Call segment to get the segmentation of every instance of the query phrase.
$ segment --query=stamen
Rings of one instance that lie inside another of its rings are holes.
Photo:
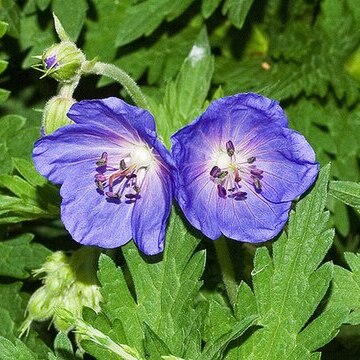
[[[107,152],[103,152],[100,159],[96,162],[96,165],[99,166],[105,166],[107,163],[108,156]]]
[[[96,185],[98,190],[102,191],[104,190],[104,186],[103,182],[99,181],[100,180],[95,180]]]
[[[216,177],[220,174],[221,170],[218,166],[214,166],[210,171],[210,176],[215,177]]]
[[[234,174],[234,179],[236,183],[239,183],[241,180],[241,178],[239,174],[239,170],[236,168],[235,167]]]
[[[95,175],[95,180],[101,182],[107,181],[106,180],[106,176],[102,174],[98,173]]]
[[[138,194],[133,194],[129,193],[131,194],[125,194],[125,197],[130,200],[135,199],[138,197]]]
[[[136,178],[138,176],[134,173],[130,173],[132,174],[126,175],[126,177],[128,180]]]
[[[235,148],[233,143],[230,139],[226,144],[226,148],[228,156],[231,157],[233,156],[235,152]]]
[[[256,177],[255,178],[254,176],[253,181],[256,191],[261,191],[262,187],[261,186],[260,180]]]
[[[245,200],[247,198],[247,194],[246,192],[242,192],[240,191],[235,194],[234,195],[234,200],[238,201],[243,200]]]
[[[251,156],[253,157],[249,157],[247,160],[247,163],[251,164],[255,162],[256,161],[256,157],[255,156]]]
[[[253,169],[251,169],[250,172],[251,174],[256,176],[258,177],[262,175],[263,172],[264,171],[256,168]]]
[[[226,179],[224,178],[228,175],[228,171],[222,171],[217,175],[217,179],[218,178],[221,180]]]
[[[122,170],[125,170],[126,168],[126,164],[124,159],[123,158],[120,162],[119,168]]]
[[[226,190],[223,186],[219,185],[217,185],[217,188],[219,197],[224,198],[226,198],[226,194],[227,194]]]
[[[121,194],[112,192],[106,192],[105,194],[108,198],[115,199],[119,199],[121,198]]]

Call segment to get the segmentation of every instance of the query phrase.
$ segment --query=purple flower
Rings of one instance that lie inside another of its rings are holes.
[[[117,98],[99,100],[82,101],[73,105],[67,114],[75,123],[61,128],[37,141],[34,148],[33,157],[37,170],[51,181],[61,185],[62,204],[61,208],[62,220],[65,226],[76,241],[86,245],[94,245],[106,248],[113,248],[124,244],[133,238],[139,248],[146,254],[157,254],[163,250],[166,222],[170,212],[173,190],[173,181],[171,175],[173,164],[170,154],[156,136],[154,118],[148,111],[129,105]]]
[[[177,183],[176,198],[185,215],[192,225],[200,230],[209,238],[215,239],[223,234],[232,239],[248,242],[261,242],[271,239],[279,233],[287,220],[291,201],[306,191],[316,178],[318,169],[313,150],[302,135],[288,128],[287,118],[278,103],[262,96],[250,93],[231,96],[214,101],[200,117],[176,133],[172,137],[173,147],[172,151],[177,170]]]

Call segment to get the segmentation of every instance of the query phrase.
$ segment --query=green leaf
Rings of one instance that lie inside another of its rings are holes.
[[[329,194],[346,204],[355,208],[360,214],[360,183],[358,183],[347,181],[331,181],[329,188]]]
[[[202,0],[201,8],[201,12],[204,17],[205,18],[209,18],[220,4],[221,2],[221,0]]]
[[[331,245],[334,232],[327,229],[328,213],[324,211],[327,195],[327,187],[330,167],[326,166],[321,171],[314,187],[296,206],[296,211],[291,213],[289,223],[287,236],[284,231],[280,238],[274,243],[272,257],[265,246],[257,249],[254,261],[253,280],[255,298],[257,306],[259,319],[258,323],[262,327],[249,336],[240,347],[229,352],[227,359],[243,358],[250,359],[311,359],[315,356],[313,352],[331,340],[336,334],[340,325],[346,318],[347,312],[340,309],[336,316],[332,313],[324,312],[308,323],[327,291],[333,275],[333,266],[330,262],[319,266]],[[311,341],[311,335],[316,331],[322,335]]]
[[[2,103],[6,101],[9,97],[10,95],[10,91],[2,89],[0,89],[0,103]]]
[[[223,335],[218,339],[213,342],[206,345],[201,355],[198,359],[205,360],[210,360],[223,359],[222,355],[225,349],[230,342],[235,339],[242,335],[249,327],[253,325],[256,319],[256,316],[250,316],[245,318],[233,326],[233,329],[228,333]]]
[[[223,7],[223,14],[226,14],[233,25],[239,29],[241,29],[242,28],[248,13],[252,5],[253,1],[254,0],[226,0]]]
[[[135,40],[144,35],[148,36],[160,25],[165,18],[173,19],[181,14],[193,0],[146,0],[129,7],[126,10],[124,18],[119,27],[117,32],[116,45],[118,46],[122,46]]]
[[[69,36],[73,41],[76,41],[79,35],[83,25],[85,21],[86,14],[88,7],[86,0],[75,0],[77,1],[69,0],[52,0],[52,10],[54,14],[58,17],[62,25]]]
[[[72,344],[66,333],[62,332],[59,332],[56,336],[54,342],[54,349],[56,357],[54,358],[57,360],[74,360],[77,358],[74,356]]]
[[[348,253],[344,254],[347,263],[349,264],[351,271],[348,270],[340,266],[335,265],[335,270],[332,290],[327,307],[330,310],[335,310],[341,309],[351,311],[350,314],[346,320],[347,323],[354,325],[360,325],[360,258],[360,254]]]
[[[7,115],[0,118],[0,147],[1,151],[0,160],[0,173],[3,174],[11,173],[13,168],[12,157],[21,157],[30,159],[34,142],[39,136],[39,129],[35,127],[25,127],[26,121],[23,117],[15,115]]]
[[[153,359],[154,360],[162,358],[160,357],[162,356],[171,355],[171,351],[170,350],[167,346],[162,339],[160,339],[158,335],[145,323],[145,353],[149,355],[149,359]]]
[[[51,2],[51,0],[35,0],[36,2],[36,4],[41,11],[43,11],[48,8]]]
[[[200,278],[204,268],[205,255],[203,251],[193,253],[199,241],[185,226],[179,216],[173,213],[171,217],[167,232],[166,245],[162,261],[154,263],[146,263],[132,243],[124,247],[124,254],[128,264],[134,284],[137,298],[138,310],[144,320],[168,346],[171,351],[172,355],[183,357],[192,348],[194,353],[200,350],[201,341],[198,330],[200,323],[200,319],[197,327],[193,328],[192,318],[196,317],[197,312],[194,307],[194,299],[202,283]]]
[[[131,292],[124,273],[120,268],[116,268],[112,261],[105,256],[101,256],[98,278],[102,286],[102,293],[104,300],[102,307],[105,314],[113,324],[117,321],[121,326],[119,341],[137,349],[140,353],[144,353],[143,344],[145,329],[144,324],[153,331],[146,336],[150,342],[149,335],[153,335],[151,339],[155,342],[154,337],[161,340],[170,350],[172,355],[188,358],[197,358],[201,348],[201,327],[205,314],[204,307],[195,305],[195,298],[202,283],[200,278],[204,268],[204,251],[193,253],[199,241],[185,226],[180,216],[172,213],[167,233],[165,252],[162,260],[143,257],[133,243],[124,246],[123,251],[130,273],[136,295],[136,302]],[[148,343],[147,352],[154,348]]]
[[[16,3],[15,1],[9,0],[1,0],[0,5],[0,19],[5,22],[9,25],[8,34],[16,38],[18,38],[20,34],[20,9]]]
[[[23,320],[24,312],[23,300],[20,294],[20,290],[23,283],[18,282],[11,284],[0,284],[0,316],[2,320],[0,328],[0,336],[3,336],[12,341],[16,339],[19,334],[18,328],[20,324]]]
[[[143,338],[144,334],[141,319],[138,318],[137,305],[129,289],[123,273],[120,268],[117,268],[111,259],[104,255],[100,255],[99,264],[98,278],[102,286],[101,291],[103,298],[102,308],[107,316],[112,322],[119,319],[124,329],[123,337],[120,336],[120,341],[138,349],[142,349]]]
[[[96,1],[92,4],[96,9],[97,16],[95,20],[90,18],[86,20],[86,24],[87,30],[85,34],[86,38],[86,42],[83,49],[89,60],[98,57],[102,61],[109,62],[114,59],[117,51],[117,47],[115,43],[117,32],[117,25],[123,22],[125,18],[125,10],[134,2],[131,0],[126,0],[115,2],[112,0],[102,0],[100,1]],[[121,58],[126,54],[122,54]]]
[[[24,279],[30,276],[30,271],[40,267],[48,256],[52,253],[52,252],[42,245],[35,243],[31,243],[34,237],[32,234],[23,234],[12,240],[0,242],[0,251],[1,255],[0,264],[0,276],[8,276],[20,279]]]
[[[185,27],[174,33],[170,32],[166,32],[159,37],[154,36],[154,39],[151,39],[152,47],[145,44],[139,47],[128,47],[127,51],[121,54],[120,58],[114,63],[126,71],[136,80],[140,78],[148,69],[147,76],[147,80],[150,85],[160,82],[164,82],[176,76],[185,58],[191,49],[198,34],[202,26],[200,18],[195,18],[188,27]],[[101,80],[101,85],[106,84],[105,80]],[[115,34],[111,35],[114,39]]]
[[[159,131],[167,140],[173,132],[188,123],[201,113],[209,90],[214,66],[214,61],[211,53],[206,30],[202,29],[197,38],[190,52],[184,61],[180,70],[174,82],[170,82],[166,89],[164,104],[159,106],[156,102],[153,103],[152,110],[159,123]]]
[[[7,339],[3,337],[0,337],[0,359],[7,360],[11,359],[24,360],[36,360],[37,358],[27,347],[23,342],[17,339],[14,342],[14,343]]]
[[[0,38],[2,38],[5,34],[8,28],[8,24],[6,22],[0,21]]]
[[[55,218],[59,216],[60,197],[57,188],[53,185],[49,184],[43,177],[38,174],[34,168],[33,164],[26,160],[22,159],[15,159],[14,162],[16,168],[22,177],[15,175],[0,175],[0,187],[6,189],[12,193],[12,196],[0,193],[0,199],[1,203],[0,210],[0,223],[14,223],[29,220],[34,220],[40,218]]]

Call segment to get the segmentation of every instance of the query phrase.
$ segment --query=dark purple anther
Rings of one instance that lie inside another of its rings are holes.
[[[98,173],[95,175],[96,182],[97,181],[102,182],[106,181],[106,176],[102,174]]]
[[[105,194],[108,198],[115,199],[120,199],[121,195],[118,193],[110,192],[106,192]]]
[[[227,194],[226,190],[223,186],[219,185],[217,185],[217,188],[219,197],[224,198],[226,198],[226,194]]]
[[[251,156],[253,157],[249,157],[247,160],[247,163],[251,164],[255,162],[256,161],[256,157],[255,156]]]
[[[107,152],[103,152],[100,159],[96,162],[96,165],[99,166],[103,166],[107,164],[108,155]]]
[[[137,194],[133,194],[129,193],[130,194],[125,194],[125,197],[130,200],[136,199],[138,196]]]
[[[125,160],[123,158],[120,162],[120,165],[119,166],[121,170],[125,170],[126,168]]]
[[[240,191],[235,194],[234,195],[234,200],[238,201],[243,200],[245,200],[247,198],[247,194],[246,192],[242,192]]]
[[[251,174],[257,177],[261,176],[263,174],[263,170],[262,170],[255,168],[250,170]]]
[[[127,180],[128,178],[129,180],[137,177],[137,175],[133,173],[132,173],[128,175],[126,175]]]
[[[228,156],[231,157],[233,156],[235,152],[235,148],[233,143],[230,139],[226,144],[226,148]]]
[[[217,176],[221,173],[221,169],[218,166],[214,166],[210,171],[210,176],[215,177],[219,177]]]

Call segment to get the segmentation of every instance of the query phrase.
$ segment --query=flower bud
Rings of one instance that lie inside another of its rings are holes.
[[[42,126],[45,134],[50,134],[61,127],[69,124],[73,122],[67,117],[67,113],[70,108],[76,101],[72,98],[62,97],[61,94],[50,99],[47,103],[44,110],[43,117],[43,122]]]
[[[73,42],[69,41],[63,41],[53,45],[49,49],[45,50],[42,56],[43,71],[45,72],[45,76],[50,76],[55,79],[61,82],[72,82],[79,73],[80,72],[82,63],[85,61],[85,57],[81,50],[77,48]]]
[[[81,317],[82,306],[86,306],[91,308],[96,312],[100,311],[100,307],[101,295],[96,276],[96,266],[99,253],[97,249],[84,247],[74,252],[70,258],[61,251],[56,252],[49,256],[41,268],[34,272],[35,275],[43,274],[42,281],[44,285],[34,292],[29,301],[27,307],[27,317],[22,325],[21,334],[24,334],[28,329],[33,321],[42,321],[51,319],[58,331],[68,331],[73,326],[57,315],[56,309],[60,307],[65,309],[71,313],[75,317]]]

